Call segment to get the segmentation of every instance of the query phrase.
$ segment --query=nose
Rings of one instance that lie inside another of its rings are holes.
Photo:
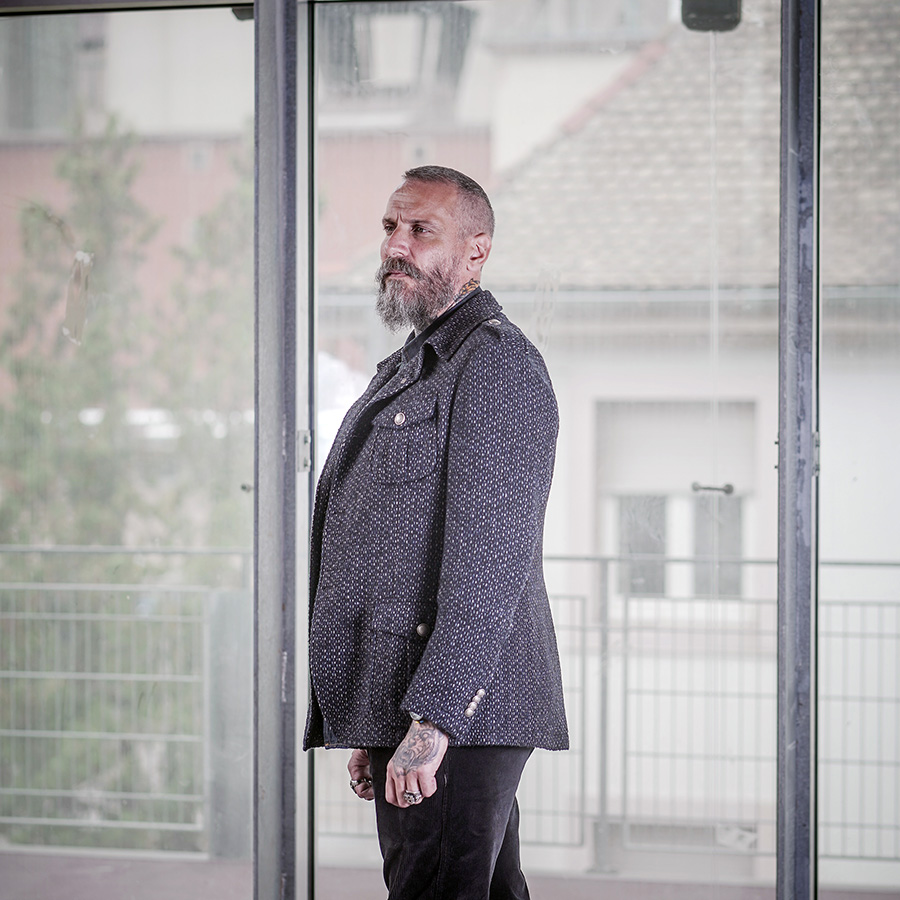
[[[382,254],[383,258],[405,258],[408,254],[408,245],[406,240],[401,234],[401,229],[397,228],[385,237],[382,247]]]

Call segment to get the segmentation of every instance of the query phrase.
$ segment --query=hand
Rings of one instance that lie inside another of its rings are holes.
[[[347,766],[351,780],[359,782],[356,786],[350,785],[356,796],[369,801],[374,800],[374,792],[371,779],[371,772],[369,758],[367,751],[363,749],[356,749],[352,753]]]
[[[433,724],[426,721],[414,722],[388,764],[385,795],[388,802],[403,809],[412,805],[403,795],[408,792],[419,793],[424,798],[432,796],[437,789],[436,774],[448,746],[448,736]]]

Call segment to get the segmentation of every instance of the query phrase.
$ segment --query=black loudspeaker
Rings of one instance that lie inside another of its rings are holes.
[[[688,29],[698,31],[729,31],[735,29],[741,20],[741,0],[682,0],[682,22]]]

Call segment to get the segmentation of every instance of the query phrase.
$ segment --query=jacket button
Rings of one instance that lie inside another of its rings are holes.
[[[400,426],[404,424],[406,420],[406,415],[402,412],[398,412],[395,416],[393,420],[395,425]]]
[[[477,697],[481,698],[485,696],[485,690],[483,689],[479,689],[476,694]]]
[[[420,623],[416,628],[416,633],[421,637],[426,637],[428,634],[430,629],[427,623]]]
[[[465,711],[465,716],[468,717],[472,717],[475,713],[476,712],[475,708],[470,706]]]

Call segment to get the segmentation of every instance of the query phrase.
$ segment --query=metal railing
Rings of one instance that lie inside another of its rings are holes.
[[[246,587],[215,588],[161,584],[158,570],[151,568],[153,584],[0,583],[0,832],[13,845],[81,846],[241,855],[249,848],[250,795],[252,594]],[[230,555],[231,572],[223,580],[241,584],[249,571],[249,554],[158,551],[153,547],[140,555],[215,560]],[[26,553],[59,558],[122,555],[122,548],[23,548]],[[243,821],[227,814],[242,809]],[[169,578],[176,567],[168,563]]]
[[[523,844],[545,848],[582,849],[596,871],[623,870],[635,853],[713,854],[733,875],[755,877],[775,852],[777,707],[775,561],[731,559],[718,562],[741,570],[740,593],[726,598],[693,593],[695,583],[709,584],[710,559],[641,557],[664,568],[665,596],[625,593],[633,558],[552,556],[545,565],[563,669],[573,749],[563,754],[537,753],[528,764],[519,794]],[[825,562],[820,565],[819,650],[819,731],[820,857],[841,860],[900,861],[900,563]],[[375,830],[371,810],[346,793],[345,753],[320,753],[317,771],[319,833],[329,837],[369,835]]]
[[[581,780],[586,814],[591,817],[594,867],[602,871],[624,867],[631,852],[673,852],[761,856],[774,852],[776,719],[774,563],[756,560],[724,560],[723,565],[741,567],[741,594],[727,597],[693,593],[695,582],[710,584],[709,561],[692,558],[548,558],[546,567],[566,672],[580,667],[582,706],[569,711],[585,741],[580,766],[587,775],[572,782],[573,793]],[[633,593],[632,567],[659,565],[667,593]],[[571,593],[574,585],[583,610],[577,616],[560,614],[559,589]],[[585,654],[568,660],[567,633],[580,632]]]
[[[9,843],[159,849],[241,856],[249,845],[251,714],[251,595],[247,587],[214,588],[151,584],[15,583],[0,584],[0,831]],[[708,560],[657,558],[665,572],[665,596],[626,593],[632,559],[605,557],[547,557],[546,572],[558,634],[572,741],[569,753],[537,753],[527,767],[520,794],[524,844],[581,851],[596,869],[621,868],[633,852],[710,853],[750,863],[775,853],[776,619],[774,562],[766,560],[727,560],[741,568],[741,593],[727,598],[695,595],[693,573]],[[831,859],[900,860],[900,563],[823,563],[820,572],[819,792],[820,854]],[[346,791],[345,753],[321,753],[317,767],[318,817],[321,835],[347,837],[372,833],[371,809]]]

